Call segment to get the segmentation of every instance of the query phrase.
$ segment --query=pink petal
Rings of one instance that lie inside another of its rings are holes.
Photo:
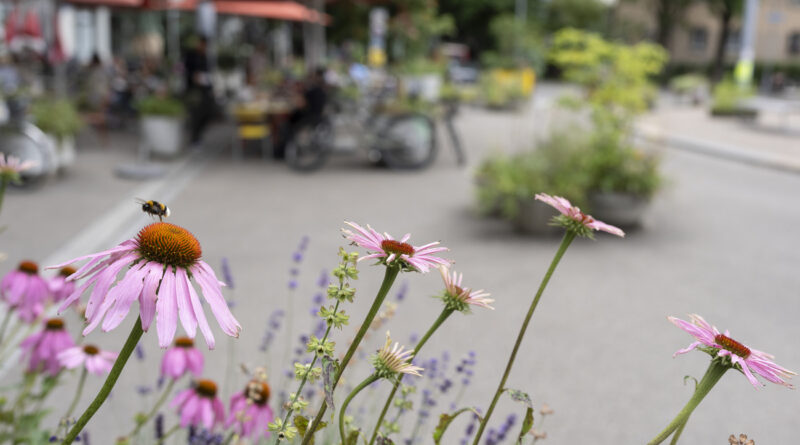
[[[117,327],[122,322],[129,312],[132,303],[140,296],[143,286],[144,279],[148,274],[148,269],[134,267],[129,270],[124,277],[109,293],[109,297],[113,298],[116,302],[114,306],[106,316],[102,326],[103,331],[107,332]]]
[[[241,327],[232,314],[222,295],[213,273],[209,266],[202,261],[198,261],[192,268],[193,275],[197,280],[200,285],[204,296],[220,326],[226,334],[234,337],[238,337]]]
[[[174,337],[177,327],[177,314],[175,288],[175,274],[169,267],[164,274],[158,293],[157,306],[157,315],[156,320],[159,343],[160,348],[165,348],[170,345]]]
[[[139,299],[141,322],[143,330],[147,332],[154,318],[155,318],[156,310],[156,305],[158,297],[156,291],[163,276],[163,267],[157,263],[150,263],[145,266],[149,272],[144,279],[143,286]]]
[[[215,339],[209,325],[203,310],[203,308],[198,296],[191,282],[187,280],[186,283],[188,293],[191,306],[198,323],[200,330],[204,337],[209,349],[214,349],[215,345]]]
[[[191,305],[188,287],[190,285],[188,276],[185,269],[179,267],[176,271],[175,290],[177,308],[181,323],[188,336],[192,338],[195,337],[198,323]]]

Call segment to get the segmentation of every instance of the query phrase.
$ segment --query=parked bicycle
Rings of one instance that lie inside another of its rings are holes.
[[[337,100],[321,118],[301,122],[293,133],[286,146],[286,162],[292,168],[299,171],[311,171],[321,168],[332,154],[353,154],[365,149],[368,160],[374,163],[382,163],[395,170],[405,170],[425,168],[433,162],[437,151],[435,122],[427,115],[415,112],[390,113],[381,111],[380,107],[387,92],[383,90],[367,94],[362,100],[353,102]]]

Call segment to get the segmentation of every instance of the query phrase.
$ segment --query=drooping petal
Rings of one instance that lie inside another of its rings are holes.
[[[177,327],[177,309],[175,291],[175,274],[169,267],[165,272],[158,292],[156,324],[160,348],[166,348],[172,343]]]

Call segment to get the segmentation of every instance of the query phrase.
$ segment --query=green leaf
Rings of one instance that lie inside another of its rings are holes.
[[[439,445],[441,442],[442,436],[453,420],[461,414],[465,412],[470,411],[474,413],[479,419],[483,419],[480,415],[475,409],[471,407],[467,407],[458,410],[451,414],[444,413],[440,415],[440,419],[438,424],[435,429],[433,434],[434,444]]]
[[[522,445],[523,439],[532,428],[534,423],[533,410],[532,408],[528,407],[526,411],[524,419],[520,433],[517,440],[517,445]]]
[[[349,432],[348,436],[346,437],[345,444],[343,445],[357,445],[358,443],[358,439],[360,435],[360,430],[355,429]]]
[[[306,436],[306,432],[309,425],[309,421],[306,417],[298,415],[293,418],[294,425],[298,430],[299,435],[301,438]],[[314,430],[314,434],[327,426],[327,422],[321,421]],[[310,445],[314,445],[315,441],[313,434],[312,435],[309,442]]]
[[[532,401],[530,397],[527,393],[517,390],[511,389],[506,389],[506,391],[513,400],[525,404],[528,408],[533,409],[533,405]]]
[[[327,355],[324,355],[321,360],[322,364],[323,386],[326,402],[332,412],[335,412],[334,398],[333,398],[335,374],[338,372],[338,366],[337,362]]]
[[[695,385],[695,389],[697,387],[698,383],[697,379],[689,375],[685,375],[684,378],[684,385],[686,385],[689,380],[690,380],[694,381]]]

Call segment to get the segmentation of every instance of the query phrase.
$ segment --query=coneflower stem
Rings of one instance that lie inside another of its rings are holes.
[[[431,326],[428,330],[418,342],[414,349],[414,354],[411,360],[408,361],[409,363],[418,356],[419,352],[427,341],[439,327],[454,311],[453,309],[445,308]],[[401,373],[397,379],[385,403],[376,423],[368,445],[372,445],[376,439],[378,433],[382,422],[400,385],[405,374]]]
[[[714,359],[711,362],[705,374],[699,383],[698,383],[692,396],[684,407],[667,427],[658,435],[647,444],[650,445],[656,445],[661,443],[666,440],[674,431],[676,435],[671,444],[676,444],[679,436],[693,411],[721,378],[730,367],[723,364],[718,360]]]
[[[1,346],[3,340],[11,317],[12,312],[13,311],[9,308],[3,318],[2,325],[0,325],[0,344]]]
[[[137,424],[133,431],[126,436],[130,438],[134,437],[141,429],[145,425],[154,417],[158,414],[158,412],[170,395],[177,379],[170,379],[170,380],[161,395],[152,408],[141,420],[137,421]]]
[[[84,367],[81,373],[76,391],[74,398],[67,411],[64,417],[69,419],[76,407],[80,399],[84,386],[87,375],[87,371],[85,367]]]
[[[386,266],[384,279],[370,309],[343,358],[333,379],[331,391],[335,390],[337,384],[364,336],[372,323],[397,276],[400,270],[399,266]],[[327,407],[327,402],[323,400],[317,414],[303,438],[302,445],[309,445],[315,431],[325,414]]]
[[[88,422],[102,405],[113,388],[130,356],[134,350],[143,333],[140,316],[138,317],[106,380],[95,398],[66,436],[61,445],[70,445],[80,433]]]
[[[342,404],[339,414],[339,427],[340,437],[342,441],[342,445],[346,443],[346,435],[344,423],[345,416],[347,407],[353,398],[362,390],[366,387],[379,379],[378,374],[372,374],[363,381],[351,391]]]
[[[501,395],[505,389],[505,384],[508,378],[517,354],[533,314],[544,291],[551,277],[565,252],[576,236],[575,232],[571,230],[567,230],[555,255],[546,273],[541,282],[537,292],[530,306],[519,332],[504,372],[497,389],[486,413],[480,424],[472,445],[478,445],[481,437],[485,429],[497,403]]]
[[[8,183],[9,182],[8,178],[3,175],[0,175],[0,210],[2,210],[2,208],[4,197]]]

